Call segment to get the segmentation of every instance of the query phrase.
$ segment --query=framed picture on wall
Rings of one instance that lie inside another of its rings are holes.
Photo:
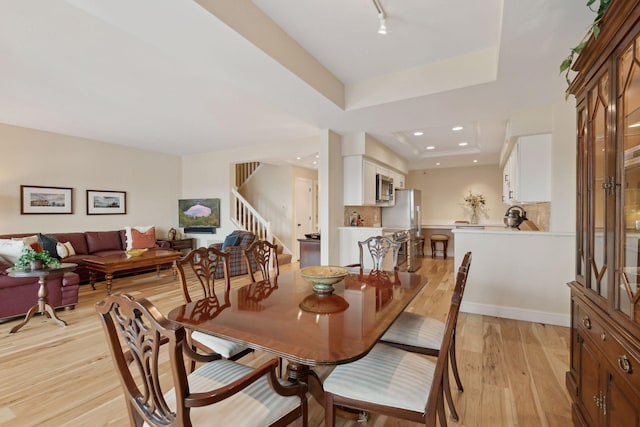
[[[121,214],[126,214],[126,192],[120,191],[87,190],[86,193],[87,211],[87,215],[98,215]]]
[[[29,185],[21,185],[21,214],[73,214],[73,188],[35,186]]]

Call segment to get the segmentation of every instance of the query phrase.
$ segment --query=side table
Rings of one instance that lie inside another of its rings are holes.
[[[48,296],[47,279],[50,274],[68,272],[74,270],[78,264],[70,263],[63,263],[58,266],[46,268],[38,270],[20,270],[13,267],[6,270],[9,276],[14,277],[38,277],[39,288],[38,293],[38,300],[36,304],[29,309],[25,317],[24,321],[12,328],[9,333],[11,334],[16,332],[26,325],[36,312],[43,314],[55,321],[58,325],[62,327],[66,326],[66,322],[58,318],[53,307],[48,304]]]
[[[168,244],[171,249],[180,251],[184,253],[185,251],[188,252],[194,249],[195,243],[195,239],[191,238],[186,238],[182,239],[177,239],[171,240],[161,239],[157,239],[158,242],[164,242],[168,243]]]

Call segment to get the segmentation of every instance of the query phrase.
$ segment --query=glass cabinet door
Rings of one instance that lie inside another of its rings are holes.
[[[576,281],[586,287],[589,274],[589,267],[587,255],[587,251],[589,236],[587,222],[588,202],[586,191],[588,187],[587,176],[588,153],[587,136],[587,125],[588,121],[586,108],[583,103],[578,107],[577,122],[578,120],[577,151],[578,158],[577,167],[577,199],[578,203],[576,207],[576,223],[577,227],[576,232],[577,237],[576,242]]]
[[[640,53],[640,38],[637,38],[623,53],[618,59],[617,79],[619,96],[617,105],[619,116],[618,131],[621,147],[621,175],[617,181],[620,185],[621,209],[618,227],[620,239],[617,246],[620,252],[618,263],[620,267],[614,298],[615,309],[634,319],[634,304],[638,302],[639,295],[638,290],[640,275],[639,241],[640,233]]]
[[[611,151],[609,140],[608,112],[609,86],[609,73],[604,73],[598,80],[598,84],[588,93],[590,126],[590,133],[587,138],[590,156],[589,187],[592,193],[588,195],[590,205],[589,214],[590,246],[589,250],[590,276],[587,286],[606,299],[608,290],[608,247],[609,219],[607,214],[610,201],[614,176],[610,161]]]

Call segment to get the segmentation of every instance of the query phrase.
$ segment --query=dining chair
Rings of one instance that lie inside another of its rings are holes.
[[[373,412],[384,415],[423,423],[428,427],[435,427],[438,420],[443,427],[447,425],[444,406],[444,378],[448,373],[449,349],[453,339],[453,333],[458,316],[461,298],[459,294],[454,292],[445,325],[445,330],[436,361],[422,355],[378,342],[367,355],[353,362],[339,365],[328,375],[323,385],[325,393],[325,427],[335,427],[336,407],[350,408],[356,410]]]
[[[110,296],[94,305],[102,322],[116,370],[123,388],[131,426],[201,426],[222,425],[251,427],[256,426],[285,426],[301,418],[303,425],[307,426],[307,386],[301,383],[295,385],[278,380],[275,373],[277,360],[273,359],[254,369],[236,362],[224,359],[217,353],[201,354],[194,351],[187,343],[187,333],[182,326],[166,318],[146,299],[135,299],[127,294]],[[188,375],[184,361],[190,359],[205,362],[197,369]],[[162,365],[168,356],[171,371],[170,384],[162,369]]]
[[[404,311],[392,324],[383,336],[380,341],[386,344],[411,352],[432,356],[438,356],[445,331],[445,323],[431,317],[410,312]],[[454,287],[454,294],[459,294],[462,300],[471,263],[471,252],[467,252],[464,257],[457,273],[456,283]],[[452,341],[449,350],[451,368],[459,391],[462,392],[464,389],[460,379],[457,363],[455,337],[457,326],[454,323]],[[452,418],[457,421],[458,415],[454,405],[448,375],[444,377],[444,391]]]
[[[258,269],[262,276],[261,280],[270,280],[272,269],[274,277],[279,276],[279,265],[277,257],[278,244],[273,244],[265,240],[256,240],[244,250],[245,258],[252,283],[257,281],[254,273],[254,269],[251,268],[252,260],[258,265]]]
[[[226,299],[230,290],[229,263],[229,254],[214,247],[202,247],[191,251],[176,264],[185,300],[188,304],[193,300],[208,299],[214,301],[218,300],[215,289],[216,281],[215,277],[220,265],[222,265],[224,285],[224,294]],[[190,331],[188,338],[192,345],[206,352],[213,351],[230,360],[237,360],[254,350],[245,345],[197,331]],[[193,286],[193,281],[188,278],[185,269],[192,272],[200,286]]]
[[[398,254],[401,244],[394,240],[385,236],[372,236],[362,241],[358,241],[359,249],[359,263],[347,265],[347,267],[360,267],[360,269],[364,269],[365,252],[367,252],[371,257],[373,265],[372,266],[372,270],[384,270],[384,260],[391,251],[391,265],[387,267],[387,270],[397,270]]]

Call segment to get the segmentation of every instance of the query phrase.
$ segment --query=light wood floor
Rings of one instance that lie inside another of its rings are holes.
[[[72,311],[60,311],[59,316],[69,323],[63,329],[42,316],[36,316],[16,334],[7,333],[19,320],[0,324],[0,426],[126,426],[128,422],[122,392],[107,349],[105,337],[93,308],[94,303],[104,296],[104,283],[99,283],[95,292],[88,286],[81,286],[78,308]],[[458,360],[465,392],[453,391],[461,422],[448,421],[450,426],[571,426],[569,398],[565,390],[564,379],[569,357],[569,332],[567,328],[461,313],[458,326]],[[433,260],[425,258],[420,273],[429,276],[430,284],[412,303],[410,310],[445,319],[451,294],[454,267],[452,260]],[[164,313],[182,302],[181,290],[169,271],[163,271],[159,278],[153,273],[114,280],[114,291],[150,299]],[[418,424],[371,414],[367,425],[379,427],[414,426]],[[309,427],[324,426],[322,408],[311,399],[309,407]],[[242,358],[243,363],[258,364],[271,357],[263,352]],[[338,420],[338,426],[360,426],[353,421]],[[246,283],[246,278],[234,278],[234,286]],[[322,378],[329,373],[330,367],[317,370]],[[473,286],[473,265],[467,285]],[[297,263],[281,269],[297,268]]]

